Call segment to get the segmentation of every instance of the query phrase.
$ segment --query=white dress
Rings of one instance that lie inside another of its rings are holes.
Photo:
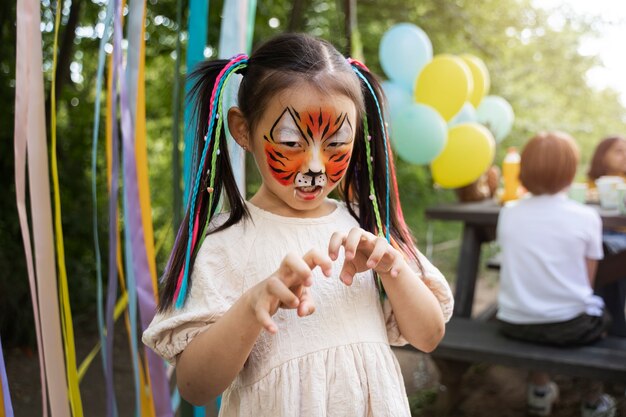
[[[371,272],[358,274],[351,287],[345,286],[338,277],[343,261],[343,250],[338,259],[334,262],[332,276],[326,279],[318,268],[313,271],[314,283],[310,290],[316,306],[315,313],[301,319],[294,310],[280,310],[272,317],[278,327],[277,335],[261,332],[244,367],[222,396],[220,417],[298,416],[309,417],[371,416],[380,417],[411,416],[399,365],[389,346],[407,344],[400,334],[388,300],[382,304]],[[252,218],[219,232],[208,235],[198,253],[192,275],[192,283],[185,306],[181,309],[158,314],[143,335],[143,342],[172,364],[192,338],[219,319],[244,292],[276,271],[285,255],[290,252],[301,255],[314,248],[326,251],[332,233],[358,227],[358,223],[341,202],[331,214],[317,218],[295,218],[279,216],[247,203]],[[448,285],[441,273],[422,256],[421,260],[426,272],[424,281],[437,297],[447,321],[452,313],[452,296]]]

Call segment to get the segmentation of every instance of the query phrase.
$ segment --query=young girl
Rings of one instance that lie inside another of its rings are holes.
[[[439,343],[452,310],[451,292],[442,274],[417,251],[405,226],[399,204],[392,157],[385,130],[381,87],[365,66],[341,56],[329,43],[303,35],[285,34],[268,41],[250,56],[204,63],[193,75],[197,81],[192,92],[199,121],[196,133],[198,167],[186,218],[180,229],[164,277],[160,309],[142,340],[175,366],[180,394],[193,404],[205,404],[223,391],[220,416],[410,416],[409,408],[399,367],[389,345],[411,344],[422,351],[431,351]],[[222,126],[221,99],[224,84],[233,72],[243,75],[237,106],[228,111],[228,128],[238,144],[252,154],[262,177],[261,189],[247,202],[238,194],[230,164]],[[230,211],[214,216],[224,191]],[[336,187],[343,202],[327,198]]]
[[[619,176],[626,180],[626,139],[618,136],[604,138],[595,148],[588,173],[589,184],[592,188],[596,187],[594,181],[603,176]]]
[[[590,188],[596,188],[595,180],[605,175],[622,177],[626,182],[626,138],[619,136],[611,136],[602,140],[595,148],[588,173],[589,184]],[[626,297],[626,273],[623,278],[596,289],[596,293],[604,299],[607,310],[613,318],[612,323],[609,329],[609,334],[626,337],[626,315],[625,311]],[[608,262],[615,260],[622,262],[626,255],[626,228],[617,228],[615,229],[605,229],[603,239],[607,257],[613,257]]]
[[[608,319],[601,298],[593,294],[594,279],[598,260],[603,258],[602,241],[602,221],[597,211],[567,198],[565,192],[574,179],[579,158],[578,147],[569,135],[558,132],[538,134],[527,143],[521,155],[520,179],[523,186],[533,195],[513,205],[503,208],[498,219],[497,238],[502,250],[502,264],[497,317],[500,321],[502,333],[510,337],[537,343],[564,346],[589,344],[603,337],[608,326]],[[550,415],[553,403],[558,399],[558,389],[545,372],[531,372],[527,399],[529,414],[544,416]],[[612,416],[614,412],[612,398],[601,394],[601,385],[594,385],[586,394],[581,411],[582,417],[594,416],[603,417]]]

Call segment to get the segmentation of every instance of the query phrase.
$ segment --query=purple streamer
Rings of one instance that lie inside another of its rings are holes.
[[[8,381],[3,354],[2,343],[0,337],[0,385],[2,386],[3,398],[4,404],[0,404],[0,406],[4,406],[4,412],[6,417],[14,417],[13,409],[9,392]]]
[[[124,179],[124,191],[128,205],[129,222],[124,226],[129,228],[131,241],[125,244],[132,244],[133,261],[133,269],[137,285],[137,294],[142,332],[147,328],[156,312],[156,305],[147,255],[141,214],[136,163],[134,134],[130,104],[128,98],[126,80],[121,62],[121,49],[116,49],[117,57],[114,71],[118,73],[120,84],[120,100]],[[173,417],[170,399],[169,385],[164,362],[152,350],[145,348],[152,388],[152,396],[157,417]],[[120,14],[116,14],[115,42],[121,46],[122,35]]]

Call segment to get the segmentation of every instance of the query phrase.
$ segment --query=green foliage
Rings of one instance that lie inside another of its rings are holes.
[[[467,0],[407,2],[403,0],[364,0],[357,3],[358,25],[366,63],[375,73],[383,75],[378,60],[378,44],[384,32],[395,23],[409,21],[422,27],[432,40],[435,53],[470,53],[484,60],[492,77],[491,93],[505,97],[515,109],[516,120],[512,133],[498,148],[498,163],[507,145],[521,145],[538,130],[559,129],[571,133],[581,144],[584,164],[596,142],[603,136],[622,131],[626,113],[615,91],[596,91],[585,84],[585,73],[599,62],[578,52],[582,37],[592,37],[598,20],[561,11],[551,16],[532,7],[531,0],[489,0],[474,2]],[[94,27],[104,16],[104,0],[73,0],[64,2],[61,36],[65,35],[71,8],[80,6],[77,29],[71,35],[69,59],[65,67],[59,68],[64,83],[58,98],[58,156],[66,255],[73,313],[80,320],[92,320],[95,303],[95,259],[91,226],[91,151],[98,45]],[[176,0],[148,0],[146,22],[146,105],[149,170],[158,267],[162,271],[174,238],[172,168],[174,84],[182,85],[186,71],[183,59],[182,74],[175,73],[176,43],[178,28],[176,21]],[[12,150],[15,65],[15,1],[0,5],[0,36],[3,46],[0,50],[0,119],[4,129],[0,130],[0,178],[6,198],[0,201],[0,271],[0,328],[5,344],[33,344],[34,338],[28,283],[15,203]],[[329,40],[344,52],[347,48],[342,2],[322,0],[258,0],[254,44],[286,30],[290,26]],[[428,168],[412,166],[398,160],[397,175],[405,215],[423,250],[430,230],[435,243],[458,238],[461,226],[436,222],[429,225],[423,215],[425,206],[455,199],[451,190],[434,190]],[[98,154],[98,213],[103,272],[106,278],[108,214],[106,196],[106,167],[104,143],[104,119],[102,115]],[[42,0],[45,88],[49,93],[55,0]],[[213,58],[217,55],[223,0],[210,1],[208,44]],[[248,161],[248,194],[256,191],[261,181],[252,162]],[[447,254],[441,259],[436,253],[434,261],[450,274],[454,269],[455,256]],[[301,20],[291,12],[294,4],[302,6]],[[186,34],[183,30],[183,58]],[[186,26],[186,11],[181,25]]]

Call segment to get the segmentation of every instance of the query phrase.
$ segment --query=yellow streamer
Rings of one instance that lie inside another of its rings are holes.
[[[80,384],[86,372],[101,348],[101,343],[98,341],[94,347],[81,363],[78,370],[78,380]],[[128,301],[127,293],[125,291],[120,298],[116,303],[114,314],[114,320],[116,321],[122,313],[126,309]],[[106,326],[103,330],[106,335]]]
[[[156,274],[154,239],[151,209],[150,198],[150,192],[148,176],[147,149],[145,121],[145,43],[144,39],[145,25],[142,25],[139,59],[135,133],[136,137],[135,144],[135,149],[142,223],[144,234],[147,257],[153,283],[154,298],[158,303],[158,286]],[[146,6],[144,1],[144,22],[145,20]]]
[[[145,114],[145,25],[142,25],[140,40],[137,94],[135,126],[135,152],[140,203],[142,224],[144,232],[145,249],[152,280],[154,299],[158,304],[158,288],[155,259],[154,236],[152,220],[148,174]],[[143,416],[152,417],[156,414],[152,395],[151,380],[148,366],[142,367],[142,362],[139,360],[140,385],[147,388],[142,391],[141,405]],[[145,21],[146,11],[146,2],[144,1],[142,21]]]
[[[51,169],[53,181],[54,203],[55,209],[54,216],[55,236],[59,277],[59,298],[61,306],[62,331],[66,360],[66,369],[69,400],[73,417],[83,417],[83,412],[76,365],[76,358],[74,337],[65,260],[62,225],[61,220],[61,208],[56,149],[56,79],[58,40],[58,34],[60,23],[60,17],[63,1],[59,0],[56,7],[55,25],[53,51],[53,57],[50,107],[51,105]]]

